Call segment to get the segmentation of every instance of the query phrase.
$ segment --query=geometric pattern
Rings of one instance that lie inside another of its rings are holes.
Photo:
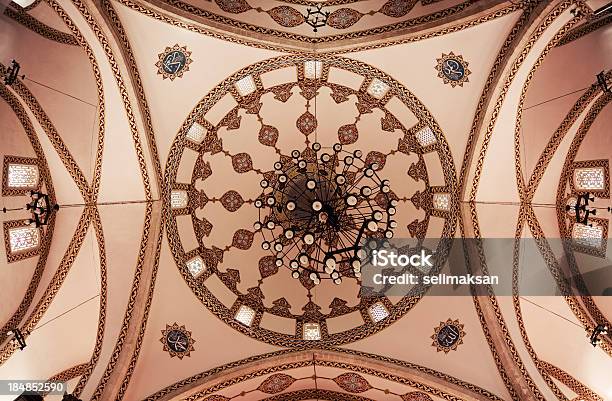
[[[337,299],[332,308],[324,308],[306,297],[313,291],[309,277],[300,277],[290,285],[304,286],[306,292],[291,301],[276,294],[268,300],[271,282],[291,277],[288,267],[262,255],[259,228],[229,214],[253,213],[268,199],[260,199],[261,189],[275,184],[274,163],[270,158],[274,153],[278,154],[281,165],[292,158],[285,149],[289,133],[298,131],[307,151],[318,135],[325,135],[331,140],[339,139],[347,149],[363,140],[368,142],[368,149],[363,155],[368,163],[374,163],[383,175],[390,171],[388,167],[404,162],[407,167],[402,174],[422,182],[428,188],[427,166],[423,157],[425,151],[437,153],[443,167],[443,188],[451,194],[457,182],[450,153],[446,140],[428,110],[406,89],[390,77],[363,63],[336,56],[321,55],[316,57],[289,55],[267,60],[245,68],[226,79],[196,106],[190,119],[205,124],[207,133],[200,147],[187,146],[200,153],[191,176],[190,184],[172,183],[169,192],[187,184],[190,205],[179,212],[191,214],[199,246],[198,254],[202,255],[207,267],[206,279],[197,281],[185,266],[186,254],[174,218],[169,220],[168,231],[173,255],[187,283],[204,305],[229,325],[247,335],[272,344],[290,347],[309,346],[311,341],[321,344],[343,344],[371,334],[393,323],[417,303],[420,297],[411,298],[399,314],[395,305],[363,303]],[[414,131],[404,125],[405,117],[391,112],[385,105],[392,99],[419,118],[417,126],[435,128],[435,146],[430,145],[424,150],[417,141]],[[426,213],[397,226],[405,237],[412,236],[419,241],[423,240],[432,214],[432,190],[423,190],[421,209]],[[349,107],[356,113],[338,124],[331,132],[317,131],[316,103],[332,109]],[[212,308],[206,298],[215,301],[209,274],[219,279],[225,287],[240,298],[233,310],[224,301],[217,304],[220,308]],[[352,323],[335,335],[328,334],[326,319],[345,315],[357,311],[368,320]],[[171,182],[176,179],[186,141],[176,139],[167,165]],[[281,331],[262,327],[268,315],[292,320],[293,330]],[[362,84],[351,88],[335,77],[336,69],[359,75]],[[414,191],[411,185],[401,189],[401,197],[392,192],[388,195],[402,210]],[[228,95],[237,105],[227,107],[225,116],[212,117],[213,107]],[[457,219],[449,213],[434,214],[443,220],[443,235],[449,235]],[[295,71],[290,75],[285,75],[272,86],[268,81],[268,73],[276,70]],[[245,319],[238,325],[237,312],[241,305],[252,309],[256,317]],[[283,116],[290,106],[294,124],[280,126],[272,120]],[[214,189],[197,190],[193,187],[202,179],[215,182]],[[366,118],[374,124],[362,133],[358,128]],[[219,228],[229,233],[224,239],[211,233]],[[315,154],[299,149],[300,157],[308,160]],[[341,285],[357,285],[357,276],[352,276]],[[387,135],[389,139],[381,142],[372,139],[376,135]],[[438,251],[447,256],[446,247],[440,244]],[[238,257],[253,262],[235,264]],[[356,175],[347,174],[347,182],[357,179]],[[228,158],[231,162],[229,177],[222,177],[229,167]],[[247,267],[256,271],[256,277],[246,272]],[[217,203],[213,213],[208,208],[210,203]],[[414,158],[413,166],[404,160],[409,157]],[[249,114],[254,114],[258,124],[253,127],[253,119]],[[304,108],[295,114],[295,104]],[[367,327],[373,321],[377,321],[376,328]],[[385,202],[376,196],[375,203]],[[291,141],[301,140],[292,136]]]

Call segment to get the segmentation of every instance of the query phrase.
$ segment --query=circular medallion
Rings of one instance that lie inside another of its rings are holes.
[[[438,351],[443,351],[447,353],[451,350],[456,350],[458,346],[463,343],[463,338],[466,334],[463,330],[464,325],[457,320],[448,319],[446,322],[440,322],[440,326],[436,328],[434,334],[430,337],[434,340],[432,345],[436,347]]]
[[[156,65],[158,68],[158,74],[162,75],[164,79],[169,78],[172,80],[177,77],[182,77],[183,73],[189,70],[189,65],[192,61],[190,58],[191,52],[187,50],[186,46],[181,47],[177,43],[172,47],[167,47],[163,52],[159,54],[159,59]]]
[[[205,96],[188,116],[170,150],[164,194],[169,221],[167,227],[170,246],[179,270],[192,291],[211,312],[236,330],[262,341],[291,348],[343,344],[371,335],[399,319],[417,303],[421,295],[399,296],[396,300],[374,299],[361,288],[360,267],[354,262],[351,246],[361,231],[372,237],[410,238],[418,247],[424,241],[432,215],[443,220],[441,238],[451,238],[457,220],[453,212],[433,207],[433,197],[436,192],[455,193],[457,183],[453,161],[444,134],[425,106],[407,89],[391,77],[366,64],[336,56],[317,56],[317,61],[305,55],[276,57],[250,66],[229,77]],[[378,301],[388,306],[388,313],[373,327],[369,318],[332,334],[328,329],[328,321],[356,312],[368,317],[371,304]],[[442,166],[439,186],[431,188],[425,154],[434,153]],[[361,87],[350,87],[332,77],[331,68],[363,76]],[[385,106],[392,100],[420,120],[408,122]],[[441,265],[447,257],[449,241],[440,241],[436,250]],[[296,240],[307,258],[290,249]],[[295,72],[293,78],[287,74],[268,74],[279,70]],[[233,97],[235,104],[221,100]],[[448,202],[456,204],[454,196]]]
[[[448,55],[443,53],[441,58],[438,58],[436,68],[439,77],[442,78],[445,84],[451,84],[452,87],[459,86],[463,86],[463,83],[469,81],[467,77],[471,72],[468,68],[468,62],[464,61],[462,56],[456,55],[452,52]]]
[[[166,324],[166,329],[162,331],[162,337],[160,340],[164,345],[164,351],[167,351],[171,357],[177,356],[180,360],[185,356],[190,356],[190,352],[194,350],[193,344],[195,340],[191,338],[191,332],[186,330],[184,326],[179,326],[176,322],[171,326]]]

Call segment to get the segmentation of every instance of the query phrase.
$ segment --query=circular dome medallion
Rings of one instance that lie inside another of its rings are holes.
[[[416,97],[394,79],[370,66],[350,59],[317,55],[317,60],[307,56],[282,56],[249,66],[223,81],[203,98],[186,119],[171,148],[166,171],[164,196],[169,218],[167,228],[170,247],[180,271],[191,289],[208,309],[233,328],[249,336],[275,345],[295,348],[345,344],[377,332],[405,315],[419,300],[419,296],[374,297],[364,296],[357,264],[324,260],[318,272],[328,274],[331,280],[317,280],[307,269],[291,269],[302,259],[277,257],[289,242],[299,238],[302,248],[321,240],[334,247],[346,239],[336,233],[354,230],[344,207],[364,207],[367,198],[369,235],[391,231],[395,238],[407,238],[417,245],[425,239],[431,219],[443,220],[436,237],[451,238],[455,229],[457,200],[455,170],[447,142],[432,115]],[[312,217],[318,220],[310,227],[329,226],[335,229],[313,233],[286,230],[285,221]],[[436,180],[444,185],[431,187],[427,160],[440,159]],[[449,241],[440,241],[435,251],[440,264],[447,258]],[[327,164],[336,166],[327,170],[333,176],[322,178],[315,173],[315,167]],[[272,241],[263,234],[272,231],[284,236]],[[346,184],[360,181],[358,192]],[[281,193],[271,196],[275,189],[293,187]],[[301,196],[300,191],[312,191],[311,195]],[[375,314],[383,309],[389,313]]]

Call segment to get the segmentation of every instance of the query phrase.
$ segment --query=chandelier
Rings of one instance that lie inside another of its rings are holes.
[[[29,221],[30,225],[36,228],[47,225],[52,214],[58,210],[59,210],[59,205],[55,204],[55,205],[52,204],[48,195],[37,191],[30,191],[31,202],[26,205],[26,210],[30,210],[32,217]]]
[[[310,279],[314,284],[319,284],[321,279],[330,279],[336,284],[341,284],[343,276],[359,279],[361,275],[361,266],[365,256],[360,249],[368,239],[393,238],[393,230],[398,224],[393,219],[398,201],[392,198],[389,181],[381,179],[376,172],[381,168],[376,162],[370,163],[365,160],[361,149],[350,152],[343,150],[341,144],[336,144],[328,151],[324,151],[319,143],[315,142],[303,151],[293,150],[290,157],[282,156],[274,165],[274,172],[259,182],[264,192],[253,202],[259,210],[259,218],[253,228],[263,236],[261,247],[274,255],[276,266],[290,268],[293,279]]]
[[[39,228],[48,225],[51,216],[59,210],[60,206],[51,202],[49,195],[41,192],[33,190],[29,192],[30,202],[25,205],[25,210],[28,210],[31,214],[31,218],[27,220],[28,224],[32,227]],[[24,210],[24,208],[9,208],[3,207],[1,212],[6,213],[10,211],[15,211]]]

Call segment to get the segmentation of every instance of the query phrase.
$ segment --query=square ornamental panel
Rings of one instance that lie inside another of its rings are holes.
[[[320,340],[321,338],[321,334],[320,327],[318,323],[304,323],[303,326],[303,338],[304,340],[313,341]]]
[[[572,230],[572,236],[573,240],[576,245],[594,249],[596,250],[601,249],[603,242],[603,227],[595,225],[591,226],[586,225],[579,223],[574,223]]]
[[[583,191],[592,190],[598,190],[603,191],[605,188],[605,172],[603,167],[590,167],[586,168],[576,168],[574,171],[574,184],[577,190]]]
[[[321,61],[313,60],[309,60],[304,63],[304,75],[306,79],[317,79],[321,78],[322,72],[322,68],[323,64]]]
[[[38,186],[39,176],[39,171],[37,165],[15,164],[10,163],[8,167],[8,186],[11,188],[35,188]]]
[[[369,86],[368,85],[367,93],[374,97],[374,98],[381,99],[386,95],[389,90],[389,86],[378,78],[374,78],[371,82]]]
[[[386,307],[380,302],[376,302],[376,303],[372,305],[368,308],[368,312],[371,318],[374,322],[379,322],[389,316],[389,313]]]
[[[205,137],[206,131],[204,127],[200,124],[196,122],[194,122],[189,129],[186,135],[187,139],[197,144],[201,144]]]
[[[40,244],[40,231],[38,228],[27,226],[17,227],[9,228],[8,232],[10,253],[14,254],[24,252],[38,248]]]
[[[194,278],[198,276],[206,270],[206,266],[204,261],[201,256],[197,256],[193,258],[186,262],[186,265],[190,273]]]
[[[432,145],[436,143],[437,139],[434,133],[431,129],[431,128],[427,126],[418,131],[415,135],[417,139],[417,140],[422,147],[426,147]]]
[[[256,314],[254,310],[251,308],[245,305],[241,305],[237,312],[235,316],[235,320],[248,327],[250,327],[253,322],[254,319]]]
[[[434,193],[433,196],[433,205],[434,209],[442,211],[449,211],[450,209],[450,202],[451,198],[449,193]]]
[[[3,196],[18,196],[27,194],[31,190],[39,189],[41,179],[37,159],[17,156],[5,155],[3,161],[3,169],[2,192]]]
[[[173,190],[171,193],[171,208],[174,209],[182,209],[187,207],[188,203],[188,196],[186,191],[184,190]]]
[[[256,91],[256,85],[252,75],[249,75],[239,80],[235,83],[235,86],[240,95],[244,97]]]

